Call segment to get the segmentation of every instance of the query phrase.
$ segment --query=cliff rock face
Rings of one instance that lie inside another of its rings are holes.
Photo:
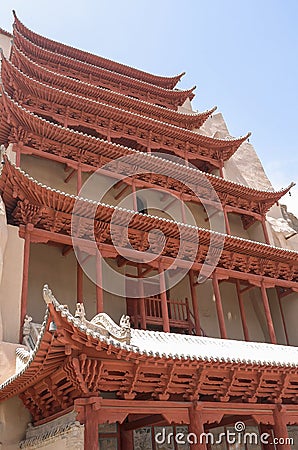
[[[225,164],[225,177],[230,180],[258,189],[272,191],[273,188],[266,174],[254,148],[249,142],[244,142],[232,157]],[[199,132],[206,135],[224,139],[224,138],[231,137],[224,118],[221,113],[217,113],[208,119],[200,129]]]
[[[248,142],[244,142],[230,159],[225,164],[224,170],[225,178],[253,188],[268,191],[273,191],[272,185],[265,172],[261,162],[253,146]],[[292,213],[288,212],[287,207],[283,205],[274,205],[267,215],[267,222],[270,232],[270,238],[271,244],[276,246],[294,250],[298,250],[298,220]],[[231,137],[224,118],[220,112],[207,119],[207,120],[198,131],[200,134],[221,138]]]
[[[280,205],[281,211],[284,219],[286,220],[290,227],[298,233],[298,218],[293,214],[287,210],[287,206],[285,205]]]

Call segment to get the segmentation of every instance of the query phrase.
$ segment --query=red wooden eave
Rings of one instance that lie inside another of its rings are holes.
[[[160,123],[156,121],[156,125],[153,133],[149,118],[147,125],[140,119],[140,125],[144,126],[144,131],[149,135],[150,131],[152,138],[150,145],[152,150],[159,149],[171,151],[182,158],[187,156],[189,160],[198,160],[210,162],[218,166],[222,160],[228,160],[236,151],[244,141],[248,138],[250,134],[239,138],[224,139],[214,138],[206,136],[186,130],[179,129],[173,126]],[[2,87],[3,94],[1,100],[7,109],[15,115],[27,116],[26,122],[32,121],[36,126],[39,122],[38,133],[44,135],[43,129],[52,129],[51,134],[53,137],[53,131],[58,141],[63,142],[59,137],[65,136],[65,132],[72,136],[71,141],[73,142],[77,141],[79,146],[84,149],[85,143],[91,152],[94,145],[98,147],[98,142],[103,142],[111,148],[117,148],[118,144],[114,144],[95,137],[71,130],[61,126],[54,124],[31,113],[9,97]],[[180,137],[180,147],[178,144],[178,140],[175,136],[176,131],[186,133],[189,135]],[[168,136],[169,144],[163,137],[163,128],[168,126]],[[134,138],[133,133],[131,135],[128,129],[127,134],[120,134],[120,136]],[[1,139],[4,143],[6,131],[1,131]],[[147,143],[148,138],[144,138],[144,143]],[[139,116],[132,115],[134,119]],[[160,139],[156,142],[154,138]],[[119,118],[123,115],[119,113]],[[135,125],[126,125],[128,127]]]
[[[96,87],[95,95],[90,99],[86,90],[78,85],[86,85],[88,89],[91,85],[49,71],[43,67],[37,65],[32,61],[27,61],[31,67],[35,65],[37,70],[42,72],[46,72],[46,75],[52,74],[52,81],[46,79],[41,82],[34,78],[41,78],[40,76],[31,72],[27,75],[19,69],[11,62],[2,57],[2,77],[6,90],[10,94],[16,89],[36,95],[49,101],[53,95],[51,92],[56,92],[56,98],[63,101],[64,97],[69,98],[73,97],[72,104],[76,97],[79,104],[83,101],[88,104],[92,104],[102,103],[144,116],[180,127],[190,129],[199,128],[216,109],[216,107],[203,112],[189,114],[171,110],[123,95],[119,93]],[[66,88],[64,84],[70,82]],[[24,54],[20,56],[25,58]],[[60,80],[62,84],[60,87]]]
[[[19,49],[14,44],[14,52],[13,59],[17,67],[24,73],[31,77],[51,86],[70,92],[97,100],[102,100],[110,104],[115,104],[134,111],[139,112],[150,117],[163,118],[164,121],[179,123],[189,129],[198,128],[198,123],[200,123],[200,113],[184,113],[170,109],[165,108],[151,103],[116,92],[82,81],[58,73],[38,64],[29,58]]]
[[[27,112],[12,101],[7,103],[7,112],[3,113],[0,125],[0,142],[7,145],[8,142],[20,142],[22,153],[31,154],[70,164],[74,161],[81,164],[83,170],[88,172],[97,170],[100,166],[112,162],[114,158],[128,157],[126,164],[139,166],[144,175],[136,176],[136,183],[140,186],[147,187],[152,185],[168,192],[168,176],[173,178],[170,190],[180,196],[183,191],[183,200],[197,202],[204,198],[207,203],[211,201],[210,194],[211,185],[215,190],[221,202],[226,205],[233,212],[251,216],[250,221],[259,220],[256,214],[265,214],[273,204],[289,191],[293,184],[286,188],[276,192],[262,191],[252,188],[180,165],[171,162],[158,157],[152,156],[114,144],[97,139],[97,144],[94,148],[94,138],[87,140],[86,147],[82,145],[81,133],[75,133],[78,138],[74,143],[74,131],[59,127]],[[26,141],[28,133],[34,138],[34,142],[39,142],[38,148],[32,147]],[[11,136],[11,125],[19,130]],[[5,121],[6,113],[10,119],[10,125]],[[188,188],[189,184],[193,185],[193,192]],[[155,177],[151,180],[150,173],[154,173]],[[184,178],[186,185],[180,183]],[[55,147],[54,155],[50,152]],[[194,192],[200,193],[195,196]],[[123,164],[126,162],[122,159]]]
[[[33,43],[43,48],[59,54],[65,55],[71,58],[81,61],[121,74],[158,86],[168,89],[173,89],[177,83],[185,73],[184,72],[178,75],[171,77],[159,76],[116,62],[109,59],[86,52],[61,43],[42,36],[32,31],[24,25],[18,18],[14,10],[13,12],[14,16],[14,26],[19,32]]]
[[[113,219],[116,227],[112,238],[125,250],[127,243],[123,236],[123,228],[129,222],[128,238],[132,246],[141,252],[146,251],[148,239],[148,232],[153,229],[160,229],[165,234],[165,242],[162,255],[170,258],[176,258],[180,249],[180,256],[187,264],[189,252],[193,251],[194,241],[199,241],[199,246],[194,265],[205,262],[210,243],[212,238],[213,245],[224,240],[224,247],[218,263],[218,267],[243,273],[243,278],[253,274],[272,278],[272,285],[278,284],[277,280],[288,282],[294,290],[298,289],[298,263],[297,252],[283,249],[231,236],[225,236],[200,228],[192,229],[185,225],[175,222],[126,210],[119,210],[115,207],[93,202],[73,196],[68,195],[42,185],[8,162],[6,157],[0,180],[0,192],[5,203],[9,223],[17,225],[25,225],[31,222],[47,236],[46,240],[55,240],[60,235],[64,240],[64,244],[71,233],[71,216],[76,200],[77,206],[76,214],[81,216],[82,229],[80,233],[87,246],[95,228],[95,235],[98,242],[114,249],[110,232],[110,224],[113,213],[117,210],[117,217]],[[181,252],[181,228],[183,231],[184,248]],[[57,236],[51,232],[56,229],[58,230]]]
[[[296,405],[298,393],[297,380],[298,382],[297,367],[274,362],[245,360],[245,354],[242,360],[215,357],[209,358],[180,354],[162,354],[149,350],[140,350],[127,344],[120,343],[93,330],[76,318],[52,296],[51,296],[38,343],[23,370],[0,385],[0,402],[19,395],[32,415],[35,422],[58,413],[72,406],[76,398],[95,396],[102,392],[113,392],[119,398],[117,406],[121,407],[121,400],[148,401],[152,400],[159,401],[176,399],[177,405],[197,399],[215,402],[221,409],[221,404],[236,401],[254,409],[254,404],[284,402]],[[49,328],[51,322],[55,323],[57,330],[50,333]],[[197,345],[206,345],[200,341],[209,338],[199,338]],[[145,339],[148,332],[142,332]]]
[[[12,60],[14,63],[13,54],[15,45],[23,51],[28,56],[35,61],[55,70],[60,73],[64,73],[83,81],[87,81],[96,85],[103,85],[114,90],[125,93],[128,95],[135,95],[154,103],[161,103],[169,107],[176,108],[184,103],[188,97],[191,101],[194,97],[194,87],[188,90],[172,90],[166,89],[110,71],[106,69],[100,68],[84,62],[78,61],[42,48],[37,46],[23,36],[14,28],[14,43],[12,49]]]

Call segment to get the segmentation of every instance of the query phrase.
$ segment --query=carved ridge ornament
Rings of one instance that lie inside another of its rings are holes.
[[[131,337],[130,320],[129,316],[122,316],[120,320],[120,324],[118,325],[105,313],[99,313],[89,322],[85,317],[85,311],[83,303],[77,303],[77,305],[75,313],[75,317],[78,321],[78,326],[85,326],[87,330],[99,333],[101,335],[108,338],[110,337],[115,340],[128,345],[130,344]],[[47,285],[45,285],[43,289],[43,297],[46,303],[61,307],[65,310],[65,314],[69,313],[67,306],[62,306],[58,304],[58,302]]]

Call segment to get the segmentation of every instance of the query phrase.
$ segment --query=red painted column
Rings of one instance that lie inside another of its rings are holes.
[[[102,257],[98,250],[97,249],[96,258],[96,296],[97,310],[97,314],[100,313],[104,312],[103,287],[102,289]]]
[[[78,261],[77,263],[77,301],[78,303],[82,303],[83,301],[83,271]]]
[[[225,223],[226,230],[226,234],[231,234],[231,231],[229,221],[228,214],[226,210],[225,206],[223,206],[223,211]]]
[[[278,288],[276,288],[276,292],[278,297],[280,311],[283,324],[284,331],[285,333],[286,341],[287,345],[291,345],[289,343],[289,338],[287,330],[285,317],[282,305],[282,298],[279,292]]]
[[[266,318],[267,324],[268,329],[271,343],[276,344],[277,342],[274,328],[268,299],[266,289],[264,285],[264,283],[262,280],[261,285],[261,291],[263,304]]]
[[[203,434],[204,432],[204,424],[202,412],[196,409],[194,405],[189,411],[189,417],[190,421],[189,428],[189,433],[193,433],[189,437],[190,442],[195,442],[190,444],[191,450],[207,450],[206,441]]]
[[[29,270],[30,248],[30,241],[31,235],[29,234],[33,231],[34,225],[30,224],[26,224],[24,241],[25,240],[24,246],[23,267],[22,291],[21,295],[20,316],[20,334],[19,332],[20,344],[22,341],[22,332],[24,321],[25,316],[27,311],[28,285],[29,277]]]
[[[224,165],[223,161],[220,161],[219,172],[220,177],[223,178],[224,178],[224,173],[223,169]]]
[[[19,144],[15,144],[16,148],[16,166],[19,167],[20,167],[21,154],[20,143]]]
[[[139,299],[136,300],[140,302],[141,327],[142,329],[146,330],[146,310],[145,306],[144,289],[143,281],[141,277],[142,272],[141,267],[139,264],[137,268],[138,278],[138,283],[139,295]]]
[[[186,218],[185,205],[183,201],[183,196],[181,195],[180,201],[181,209],[181,213],[182,221],[183,223],[187,223]]]
[[[109,120],[109,121],[107,133],[107,141],[110,142],[111,142],[111,133],[112,119]]]
[[[280,443],[277,443],[276,446],[277,450],[291,450],[291,445],[287,444],[285,440],[289,438],[288,433],[286,421],[285,413],[282,409],[282,405],[277,405],[274,411],[274,432],[275,438],[281,439]]]
[[[163,321],[163,331],[166,332],[170,332],[169,318],[167,300],[166,289],[164,271],[160,265],[159,270],[160,287],[161,293],[161,305]]]
[[[264,235],[265,241],[265,243],[270,244],[270,242],[268,232],[266,225],[266,221],[264,216],[262,216],[261,222]]]
[[[98,424],[97,417],[96,413],[92,410],[92,405],[85,405],[85,418],[84,441],[84,448],[88,450],[99,450],[98,435]]]
[[[262,422],[259,426],[259,430],[260,434],[267,434],[271,437],[268,438],[268,444],[263,443],[262,446],[262,450],[274,450],[273,445],[270,443],[273,442],[273,430],[271,426],[270,425],[262,424]]]
[[[222,339],[226,339],[227,337],[224,315],[222,304],[221,296],[220,292],[219,285],[216,273],[214,272],[212,276],[212,281],[213,289],[215,297],[217,313],[220,331],[220,334]]]
[[[242,295],[241,291],[240,284],[239,280],[236,280],[236,287],[239,305],[240,313],[241,317],[242,325],[245,341],[249,341],[249,333],[247,324],[246,319],[245,309]]]
[[[148,134],[148,137],[147,150],[148,153],[151,153],[151,145],[152,135],[152,131],[150,130]]]
[[[121,446],[121,450],[133,450],[134,448],[133,434],[133,430],[124,430],[122,426],[120,426],[120,432]]]
[[[134,211],[138,211],[137,202],[137,197],[136,188],[134,180],[132,180],[132,189],[133,205],[133,209]]]
[[[80,164],[78,165],[77,174],[77,193],[78,195],[82,187],[82,170]]]
[[[198,301],[197,294],[195,284],[195,279],[193,270],[189,270],[189,278],[192,301],[193,313],[194,314],[195,326],[196,335],[199,336],[201,335],[200,317],[199,316]]]

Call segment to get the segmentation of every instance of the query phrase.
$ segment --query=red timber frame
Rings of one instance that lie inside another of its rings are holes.
[[[89,82],[95,85],[144,100],[149,103],[157,104],[172,109],[176,109],[188,99],[193,99],[195,87],[185,91],[167,89],[136,79],[99,67],[67,57],[63,55],[46,50],[34,44],[24,37],[14,28],[14,43],[13,50],[15,45],[34,61],[52,70],[61,74],[66,74],[81,81]],[[13,52],[12,54],[12,61],[14,62]]]
[[[132,67],[95,55],[89,53],[60,43],[46,38],[30,30],[21,23],[14,11],[14,19],[15,17],[14,27],[24,36],[32,42],[41,47],[56,53],[62,54],[79,61],[83,61],[95,66],[106,69],[110,71],[129,76],[131,78],[136,79],[168,89],[173,89],[185,73],[184,72],[176,76],[168,77],[154,75]],[[12,37],[9,33],[8,35]]]
[[[7,145],[10,141],[15,144],[14,149],[17,154],[17,166],[20,162],[20,154],[30,154],[50,159],[65,164],[72,169],[65,182],[77,171],[78,175],[78,192],[81,188],[81,172],[94,172],[100,167],[117,158],[129,155],[130,159],[134,159],[137,165],[141,165],[149,171],[145,174],[136,176],[133,180],[126,177],[125,183],[130,184],[134,183],[135,187],[154,187],[173,194],[184,202],[191,201],[197,203],[201,200],[190,189],[186,189],[184,185],[178,182],[173,175],[173,180],[169,186],[168,177],[158,174],[160,165],[166,169],[170,168],[180,174],[185,172],[185,179],[192,182],[195,190],[198,186],[198,177],[200,173],[182,166],[178,169],[175,165],[165,160],[148,158],[145,154],[105,141],[60,127],[44,120],[24,109],[4,93],[2,99],[9,123],[3,121],[0,127],[0,136],[1,142]],[[223,208],[227,233],[230,232],[228,213],[240,214],[245,229],[249,228],[257,219],[267,230],[264,222],[266,213],[274,203],[278,201],[292,186],[278,192],[260,191],[218,178],[208,174],[204,174],[208,181],[217,192],[220,201]],[[210,196],[210,187],[202,185],[198,189],[205,202],[212,203]],[[264,240],[269,243],[267,231]],[[150,176],[150,171],[155,173],[154,177]]]
[[[21,50],[14,46],[14,52],[13,59],[18,69],[31,78],[41,81],[43,83],[71,93],[113,105],[124,109],[178,126],[188,129],[194,129],[199,128],[205,113],[185,113],[169,109],[129,96],[103,88],[99,86],[71,78],[48,69],[36,63],[26,56]]]
[[[24,93],[16,94],[16,98],[21,101],[20,105],[42,116],[49,116],[57,123],[63,126],[84,128],[100,136],[110,143],[112,139],[117,141],[122,139],[126,142],[135,141],[141,151],[149,152],[154,151],[160,151],[169,152],[178,156],[187,162],[194,163],[198,161],[204,162],[214,168],[220,169],[224,161],[229,159],[250,134],[236,139],[221,139],[204,136],[195,132],[133,113],[105,104],[86,99],[83,103],[79,96],[70,95],[69,99],[75,104],[66,106],[65,102],[68,94],[64,94],[64,101],[52,97],[51,102],[42,101],[31,95],[24,102]],[[55,90],[51,94],[60,94]],[[50,89],[45,84],[43,89]]]
[[[207,172],[218,169],[220,178],[206,172],[205,177],[217,193],[223,209],[227,234],[220,260],[211,277],[221,339],[229,339],[229,331],[224,317],[221,284],[228,281],[235,285],[244,339],[250,341],[249,329],[246,319],[244,294],[248,289],[260,289],[270,344],[277,342],[266,289],[276,287],[286,340],[290,344],[282,306],[283,298],[293,291],[298,292],[298,270],[297,253],[230,236],[229,213],[240,214],[245,229],[258,220],[262,225],[266,243],[269,239],[265,221],[266,213],[291,187],[279,192],[263,192],[223,179],[223,165],[248,137],[228,139],[211,138],[191,131],[201,127],[215,109],[201,113],[189,114],[178,112],[178,107],[194,96],[193,89],[185,91],[172,90],[182,75],[174,77],[159,77],[87,53],[44,38],[29,30],[15,17],[14,40],[10,62],[3,59],[2,68],[3,94],[1,100],[0,143],[6,145],[13,142],[17,166],[21,166],[21,155],[32,155],[65,164],[69,171],[65,182],[77,173],[77,192],[81,188],[83,174],[92,172],[119,157],[130,156],[131,163],[157,175],[147,174],[125,179],[124,188],[130,187],[134,196],[134,212],[123,211],[119,216],[118,237],[122,250],[121,258],[112,242],[109,225],[114,208],[98,204],[94,223],[96,245],[100,252],[100,257],[90,241],[89,202],[81,199],[83,233],[80,242],[88,258],[94,258],[97,279],[96,296],[97,312],[103,312],[102,258],[115,258],[119,266],[127,264],[130,255],[136,256],[136,252],[127,248],[122,229],[129,218],[128,239],[138,251],[146,250],[149,229],[160,229],[166,238],[163,252],[147,265],[141,258],[135,264],[139,280],[152,269],[159,273],[161,296],[157,299],[146,299],[140,282],[139,309],[132,318],[136,328],[150,328],[150,318],[147,313],[148,301],[156,301],[160,305],[162,330],[168,333],[180,325],[170,314],[164,272],[175,261],[178,267],[188,267],[188,253],[193,244],[190,236],[178,260],[179,238],[178,224],[137,213],[137,188],[155,187],[186,202],[200,202],[194,194],[198,187],[205,201],[215,205],[207,183],[198,180],[200,171],[186,167],[191,162]],[[73,410],[77,412],[79,421],[85,424],[85,449],[98,450],[98,423],[120,423],[121,450],[132,450],[132,430],[144,426],[172,424],[187,424],[192,433],[204,432],[228,419],[254,420],[262,429],[274,429],[275,436],[287,438],[287,424],[298,424],[298,377],[296,367],[282,364],[220,358],[203,358],[138,351],[134,347],[103,338],[78,326],[67,310],[53,300],[49,305],[39,343],[24,371],[0,387],[0,401],[19,395],[32,416],[36,426]],[[32,242],[60,245],[63,255],[72,250],[70,223],[75,198],[40,185],[5,159],[0,181],[0,191],[6,207],[8,222],[19,227],[19,236],[25,239],[20,321],[23,325],[27,307],[30,249]],[[198,275],[206,259],[212,232],[198,228],[199,248],[189,274],[192,308],[191,329],[182,329],[198,336],[202,334],[198,293]],[[157,150],[165,151],[185,159],[185,167],[147,154]],[[83,271],[77,265],[77,302],[83,301]],[[178,171],[195,189],[187,189],[174,178]],[[101,139],[70,129],[80,128],[105,138]],[[192,450],[207,450],[205,442],[191,445]],[[172,176],[159,175],[158,167],[163,165]],[[123,164],[119,169],[119,175],[130,169]],[[289,450],[290,446],[284,443],[276,448]],[[137,149],[128,148],[133,140]],[[116,177],[116,173],[106,172],[107,176]],[[51,321],[57,326],[50,331]],[[181,214],[185,222],[185,213],[182,209]]]
[[[9,223],[20,226],[20,236],[25,238],[24,271],[21,314],[21,324],[25,314],[28,283],[29,253],[30,242],[53,242],[63,246],[72,247],[70,224],[75,198],[47,188],[38,184],[12,165],[6,159],[0,182],[0,192],[5,202]],[[219,282],[231,279],[238,285],[237,291],[240,304],[243,291],[240,282],[260,288],[271,343],[276,343],[276,339],[266,291],[266,288],[277,286],[298,291],[298,270],[297,253],[229,236],[226,236],[223,251],[216,269],[212,277],[221,337],[228,338],[223,313]],[[161,256],[150,263],[150,267],[160,272],[162,320],[164,332],[170,331],[170,326],[163,273],[177,256],[179,249],[179,231],[175,222],[166,222],[155,217],[126,211],[120,213],[118,238],[113,235],[113,240],[118,239],[124,255],[128,256],[135,251],[127,249],[122,230],[122,220],[130,222],[128,238],[134,247],[142,251],[148,233],[142,230],[145,222],[148,229],[159,228],[165,235],[165,245]],[[95,232],[97,244],[103,257],[118,258],[118,253],[111,241],[109,222],[115,207],[109,207],[99,204],[95,218]],[[194,308],[194,328],[200,335],[199,313],[197,307],[195,273],[199,272],[207,254],[212,232],[198,228],[199,248],[190,276],[192,297]],[[82,222],[84,239],[80,240],[87,254],[94,255],[94,248],[88,238],[90,231],[90,221],[88,213],[89,203],[85,200],[79,200],[82,204]],[[188,245],[192,247],[192,236],[185,244],[181,260],[176,260],[176,264],[184,268],[188,257]],[[78,301],[82,300],[82,276],[78,272]],[[100,312],[102,309],[102,290],[97,288],[97,304]],[[244,311],[241,317],[245,339],[248,337]],[[97,276],[101,278],[100,261],[97,261]],[[147,324],[143,313],[141,320],[142,325]]]
[[[38,80],[42,83],[49,86],[55,86],[57,89],[107,104],[112,105],[127,111],[142,115],[186,129],[198,129],[204,122],[216,109],[215,107],[206,112],[190,113],[185,113],[169,109],[112,91],[59,74],[43,67],[31,60],[20,50],[14,46],[14,60],[17,66],[3,58],[3,63],[9,71],[3,71],[14,78],[10,81],[15,82],[22,77],[25,79]],[[7,65],[11,66],[8,69]]]
[[[31,363],[20,373],[3,386],[0,391],[0,402],[18,394],[31,414],[35,425],[41,424],[73,410],[78,413],[78,420],[85,425],[85,448],[98,450],[98,424],[119,422],[122,436],[122,450],[132,450],[132,430],[148,425],[187,424],[190,432],[198,436],[229,417],[231,421],[253,419],[255,423],[268,429],[273,428],[276,437],[287,439],[287,424],[296,424],[298,420],[297,398],[298,394],[298,375],[295,367],[261,363],[218,359],[192,358],[182,355],[164,355],[136,351],[129,345],[121,345],[81,326],[68,310],[53,299],[49,304],[38,347],[34,350]],[[192,449],[207,449],[205,442],[192,445]],[[105,392],[115,393],[115,398],[105,398]],[[55,322],[56,330],[50,331],[50,322]],[[283,449],[291,447],[284,444],[277,447]]]

